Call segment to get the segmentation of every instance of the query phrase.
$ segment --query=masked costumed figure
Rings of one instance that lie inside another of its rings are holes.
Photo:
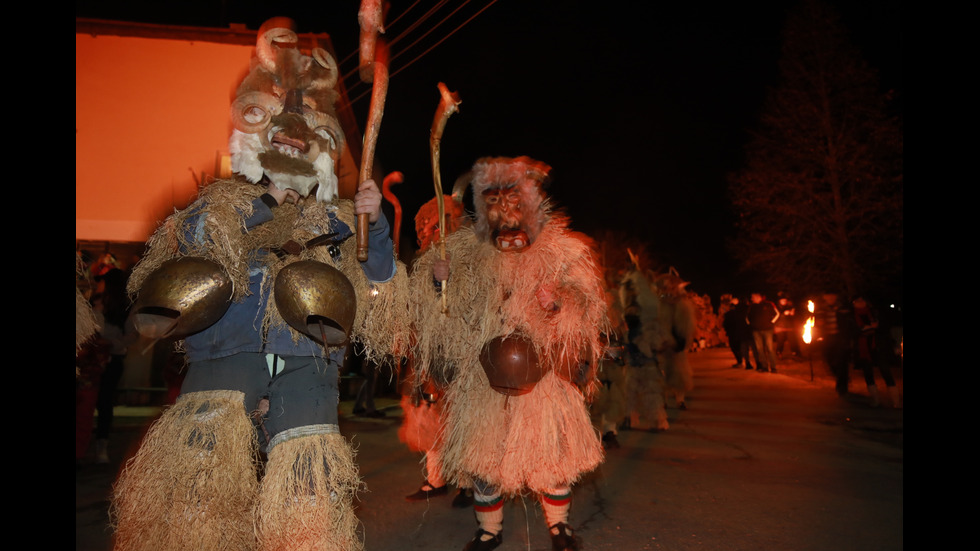
[[[688,355],[697,330],[698,319],[697,310],[686,289],[689,282],[683,281],[672,267],[668,272],[657,277],[654,284],[659,300],[659,340],[655,347],[658,359],[664,374],[666,395],[673,400],[675,406],[681,409],[686,409],[685,395],[693,389],[693,374]]]
[[[555,549],[578,549],[567,520],[572,484],[602,462],[603,452],[598,433],[592,425],[585,396],[594,390],[594,371],[603,349],[600,338],[606,324],[606,307],[600,272],[586,238],[569,230],[566,218],[552,212],[542,188],[551,169],[546,165],[526,157],[480,159],[469,175],[474,197],[475,225],[461,228],[446,239],[447,261],[433,247],[418,259],[410,280],[415,338],[414,354],[420,378],[446,381],[441,464],[446,479],[458,484],[473,483],[478,530],[466,550],[491,550],[501,543],[504,499],[530,492],[539,498]],[[446,310],[440,295],[446,293]]]
[[[425,479],[419,489],[405,498],[411,501],[422,501],[448,493],[448,484],[441,470],[440,456],[442,445],[441,435],[444,422],[445,402],[442,398],[445,384],[428,378],[423,380],[414,376],[415,368],[410,358],[410,371],[406,378],[406,388],[401,399],[401,407],[404,413],[403,422],[399,429],[399,439],[414,452],[424,453]],[[419,248],[419,254],[423,254],[440,240],[438,203],[435,198],[421,206],[415,217],[415,225]],[[452,196],[444,195],[444,230],[447,235],[452,233],[469,220],[465,218],[460,192]],[[461,486],[452,503],[455,508],[466,508],[472,504],[472,489]]]
[[[145,335],[183,335],[188,371],[178,399],[149,430],[137,454],[127,464],[114,488],[112,507],[117,549],[199,549],[240,551],[258,549],[350,550],[362,548],[352,501],[360,483],[351,446],[338,430],[338,368],[350,339],[363,345],[367,357],[379,360],[402,345],[396,343],[405,308],[395,304],[408,279],[394,258],[388,224],[380,209],[381,194],[372,179],[362,182],[353,201],[338,199],[335,166],[345,143],[334,110],[337,64],[323,48],[301,51],[290,21],[275,18],[260,28],[253,66],[239,88],[232,106],[233,132],[230,143],[234,179],[211,182],[191,205],[168,218],[149,241],[147,252],[129,279],[138,329]],[[368,214],[370,251],[366,262],[357,260],[355,239],[350,239],[357,215]]]
[[[624,274],[620,282],[619,297],[628,329],[627,333],[628,361],[626,389],[630,428],[637,430],[667,430],[669,426],[666,410],[664,373],[662,365],[658,360],[657,351],[662,342],[661,303],[647,275],[634,262],[634,265]]]
[[[625,320],[616,295],[608,288],[606,292],[607,308],[610,324],[610,332],[604,336],[606,345],[597,374],[599,385],[598,390],[590,405],[590,410],[594,423],[602,435],[602,442],[605,449],[615,449],[620,447],[618,440],[618,429],[626,420],[629,414],[628,405],[627,350],[619,335],[627,333]]]

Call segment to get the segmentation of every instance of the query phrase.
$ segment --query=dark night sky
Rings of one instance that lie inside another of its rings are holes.
[[[725,175],[739,168],[747,129],[755,122],[767,86],[775,84],[781,22],[793,0],[737,3],[583,2],[548,0],[453,0],[409,32],[436,1],[393,0],[385,37],[392,43],[391,77],[376,157],[384,171],[403,171],[406,181],[393,189],[402,201],[407,226],[418,207],[434,195],[428,140],[441,80],[462,98],[461,110],[448,121],[441,147],[442,180],[446,188],[479,157],[528,155],[553,165],[554,182],[550,190],[556,204],[572,216],[573,226],[587,232],[605,228],[620,230],[643,240],[664,268],[673,264],[696,292],[716,296],[754,283],[736,280],[735,263],[726,255],[725,240],[734,231],[726,191]],[[118,20],[215,27],[241,22],[253,29],[275,14],[293,17],[301,31],[330,33],[358,116],[363,125],[370,97],[368,86],[357,82],[357,0],[329,1],[284,10],[282,1],[120,1],[78,0],[75,16]],[[850,2],[838,2],[846,26],[872,66],[879,69],[884,86],[902,90],[902,4],[881,0]]]

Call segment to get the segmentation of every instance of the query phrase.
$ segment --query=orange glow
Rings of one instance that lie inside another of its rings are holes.
[[[811,314],[808,318],[805,324],[802,337],[804,342],[807,344],[810,344],[812,340],[812,329],[815,323],[813,315],[814,311],[814,303],[811,299],[808,303],[808,310]]]
[[[197,178],[215,173],[215,160],[227,151],[231,91],[248,62],[249,48],[242,46],[111,36],[76,35],[76,239],[119,241],[145,241],[156,224],[176,208],[183,208],[197,192]]]
[[[230,174],[228,142],[231,131],[230,108],[233,92],[246,74],[255,40],[232,40],[238,35],[232,30],[216,33],[213,42],[202,36],[179,38],[181,31],[169,30],[167,38],[123,36],[114,29],[103,34],[76,31],[76,241],[145,242],[162,220],[176,209],[184,208],[197,194],[198,185],[217,175]],[[356,186],[357,166],[348,147],[339,165],[341,196]],[[358,141],[348,136],[348,144]],[[348,133],[357,129],[344,127]]]

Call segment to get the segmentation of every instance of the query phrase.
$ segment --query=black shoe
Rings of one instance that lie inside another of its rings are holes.
[[[777,373],[777,369],[776,368],[772,368],[768,371],[771,373]]]
[[[602,444],[605,449],[616,449],[620,448],[620,444],[618,442],[616,434],[611,431],[607,431],[602,437]]]
[[[557,529],[559,533],[555,534],[549,531],[551,538],[553,551],[579,551],[580,547],[580,543],[578,538],[574,536],[572,529],[566,523],[560,522],[549,528],[552,530]]]
[[[365,413],[365,408],[355,408],[351,411],[353,415],[361,415]]]
[[[742,364],[741,363],[737,363],[733,365],[732,364],[732,368],[741,368],[742,366]]]
[[[370,411],[365,413],[364,416],[370,418],[382,418],[386,417],[386,415],[384,411],[378,410],[372,410]]]
[[[468,508],[472,505],[474,500],[472,490],[468,489],[460,489],[452,502],[452,507],[463,509]]]
[[[745,368],[747,370],[751,370],[754,368],[749,364],[747,364]]]
[[[680,402],[678,405],[678,409],[682,410],[686,410],[686,403],[684,402]]]
[[[405,497],[409,501],[423,501],[436,496],[444,495],[448,493],[448,485],[444,485],[440,487],[434,487],[426,481],[425,481],[420,489],[414,493]]]
[[[481,529],[479,529],[476,533],[475,537],[465,546],[463,551],[490,551],[497,548],[502,543],[502,533],[492,534]],[[481,537],[485,535],[493,536],[488,540],[482,540]]]

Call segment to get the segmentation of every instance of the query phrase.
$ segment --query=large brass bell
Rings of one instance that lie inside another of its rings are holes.
[[[533,343],[524,334],[516,333],[508,336],[499,336],[486,343],[480,352],[480,361],[486,374],[491,387],[498,392],[510,396],[520,395],[529,393],[544,375],[544,370],[538,359]]]
[[[287,265],[279,271],[274,286],[274,296],[280,315],[290,326],[319,343],[331,346],[339,346],[346,342],[353,325],[356,312],[355,288],[344,274],[328,264],[311,260],[302,260]]]
[[[221,266],[214,262],[200,257],[180,257],[165,262],[144,281],[133,309],[136,329],[143,336],[154,339],[175,336],[186,336],[203,330],[217,322],[228,309],[233,291],[233,284]]]

